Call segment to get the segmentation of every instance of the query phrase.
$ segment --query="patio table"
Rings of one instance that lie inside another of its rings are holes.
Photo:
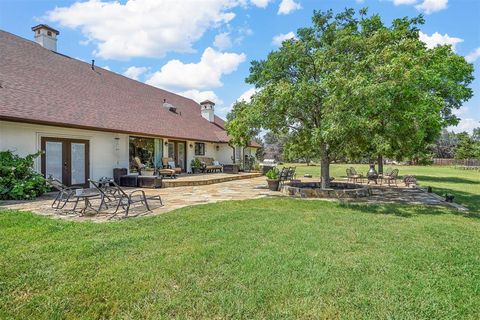
[[[101,194],[96,189],[92,188],[87,188],[89,189],[79,189],[78,192],[73,195],[74,198],[76,198],[75,204],[72,210],[74,213],[76,210],[77,206],[80,201],[84,201],[84,207],[79,211],[81,216],[83,216],[88,209],[94,210],[95,214],[98,214],[100,208],[96,209],[93,205],[91,201],[91,200],[96,199],[101,199]]]

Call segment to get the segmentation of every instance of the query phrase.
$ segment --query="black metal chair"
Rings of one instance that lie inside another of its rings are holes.
[[[76,203],[78,200],[73,197],[76,193],[76,189],[83,189],[80,187],[69,187],[65,186],[62,182],[55,178],[49,176],[46,180],[46,184],[58,191],[57,195],[52,204],[51,207],[55,209],[63,209],[67,203]]]
[[[285,183],[294,179],[296,174],[296,167],[289,167],[287,168],[285,167],[281,169],[279,180],[280,178],[279,189],[280,190]]]
[[[124,217],[128,216],[131,206],[140,203],[145,207],[147,211],[151,211],[148,200],[157,200],[160,202],[160,206],[164,206],[160,195],[158,195],[147,197],[144,191],[140,189],[125,191],[111,179],[105,179],[97,181],[89,179],[90,183],[101,193],[101,202],[99,207],[99,211],[101,211],[104,205],[107,210],[112,203],[114,204],[110,207],[117,206],[112,217],[116,216],[120,208],[121,207],[125,213]]]

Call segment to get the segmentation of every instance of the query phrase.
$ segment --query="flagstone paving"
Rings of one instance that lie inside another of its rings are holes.
[[[162,214],[176,209],[188,206],[222,201],[252,199],[266,197],[285,197],[284,193],[269,191],[266,186],[265,177],[257,177],[249,179],[239,180],[208,185],[175,187],[160,189],[143,189],[147,195],[161,195],[164,206],[160,206],[158,201],[150,201],[152,212],[147,212],[142,208],[133,209],[130,216],[138,216]],[[370,186],[373,194],[367,198],[358,198],[347,202],[372,203],[403,203],[433,206],[453,207],[459,210],[466,210],[463,206],[447,203],[440,197],[417,188],[378,186]],[[6,201],[0,204],[0,208],[25,210],[52,217],[80,221],[92,221],[97,222],[112,221],[113,209],[96,215],[86,214],[82,216],[78,213],[73,213],[66,210],[55,210],[50,207],[56,193],[48,193],[33,201]],[[314,180],[302,178],[302,181]],[[121,214],[113,218],[121,218]],[[318,201],[323,199],[313,199]]]

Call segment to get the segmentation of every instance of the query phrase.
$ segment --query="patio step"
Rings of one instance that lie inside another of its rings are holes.
[[[233,174],[223,175],[215,178],[215,174],[210,177],[205,177],[199,176],[198,179],[191,177],[184,178],[180,177],[176,179],[164,179],[162,182],[162,188],[176,187],[189,186],[197,186],[214,184],[231,181],[237,180],[248,179],[262,176],[261,173],[243,173],[241,174]]]

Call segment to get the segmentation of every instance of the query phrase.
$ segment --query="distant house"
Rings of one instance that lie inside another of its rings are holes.
[[[43,149],[44,154],[36,165],[39,172],[59,178],[67,185],[87,185],[87,179],[112,175],[113,168],[123,167],[133,171],[131,164],[133,157],[139,157],[147,167],[160,167],[162,157],[172,157],[185,172],[191,172],[190,161],[197,156],[211,157],[222,163],[238,162],[247,155],[255,155],[256,143],[246,148],[231,146],[225,128],[225,121],[214,114],[214,102],[206,101],[199,104],[188,98],[150,86],[88,63],[80,61],[56,52],[58,31],[46,25],[39,25],[32,28],[35,34],[35,41],[30,41],[0,30],[0,150],[11,150],[23,156]]]

